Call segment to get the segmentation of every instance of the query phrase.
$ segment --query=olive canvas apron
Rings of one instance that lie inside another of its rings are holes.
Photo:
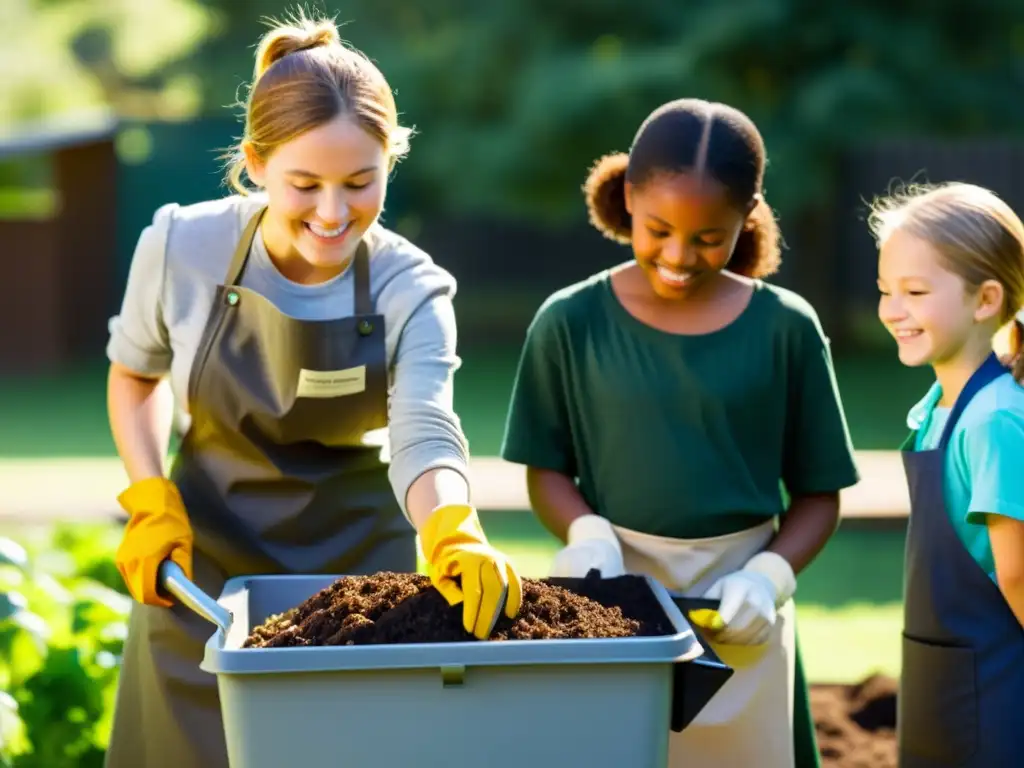
[[[180,489],[195,534],[194,582],[208,594],[218,595],[226,579],[243,574],[292,573],[361,574],[383,570],[416,571],[415,533],[396,502],[379,448],[362,444],[366,432],[387,426],[388,373],[384,320],[371,306],[368,248],[362,242],[353,261],[355,316],[323,321],[304,321],[285,315],[264,297],[239,285],[265,208],[250,219],[215,298],[190,375],[188,398],[191,422],[169,476]],[[199,670],[204,645],[215,629],[181,604],[169,608],[134,604],[118,687],[113,729],[105,763],[108,768],[228,768],[215,676]]]
[[[952,526],[945,500],[943,480],[945,452],[956,423],[970,401],[982,388],[1007,372],[994,354],[973,374],[952,409],[936,450],[913,451],[914,435],[904,444],[903,459],[909,486],[911,507],[905,553],[904,626],[898,715],[899,765],[903,768],[1008,768],[1024,764],[1024,715],[1020,712],[1024,696],[1024,631],[997,586],[970,555]]]

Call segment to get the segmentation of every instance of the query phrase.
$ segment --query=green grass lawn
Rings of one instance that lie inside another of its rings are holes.
[[[101,362],[91,366],[81,366],[58,375],[0,377],[0,400],[4,405],[3,429],[0,433],[0,457],[87,456],[115,455],[106,420],[105,389],[106,366]],[[929,383],[928,371],[903,368],[894,357],[866,356],[858,357],[846,356],[836,360],[837,375],[855,447],[862,449],[895,449],[906,435],[905,418],[907,410],[923,394]],[[499,449],[519,349],[511,347],[463,349],[463,366],[456,380],[456,405],[475,456],[495,455]]]

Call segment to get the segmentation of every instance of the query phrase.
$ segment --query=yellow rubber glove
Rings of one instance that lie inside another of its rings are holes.
[[[181,567],[187,577],[192,580],[192,557],[193,535],[182,498],[176,486],[164,477],[146,479],[132,485],[118,497],[118,501],[130,517],[115,556],[115,562],[132,596],[139,602],[156,606],[169,607],[174,603],[160,595],[157,582],[159,565],[168,557]]]
[[[520,577],[505,557],[488,543],[474,508],[468,505],[450,505],[437,508],[419,532],[424,556],[428,564],[428,574],[433,585],[452,606],[464,601],[463,627],[481,641],[488,638],[502,609],[510,619],[517,615],[522,603],[522,585]]]

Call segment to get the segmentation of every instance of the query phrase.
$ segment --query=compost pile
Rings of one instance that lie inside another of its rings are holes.
[[[855,685],[812,685],[810,695],[821,759],[822,768],[897,768],[897,747],[895,734],[897,681],[890,677],[874,675]]]
[[[270,617],[252,631],[242,647],[257,648],[412,643],[464,642],[474,640],[462,627],[462,605],[450,606],[424,575],[406,573],[380,572],[370,576],[344,576],[293,609]],[[572,590],[539,579],[523,579],[523,605],[515,620],[502,615],[490,636],[490,641],[546,639],[614,638],[671,634],[675,631],[644,579],[632,576],[601,580],[595,576],[572,581]]]

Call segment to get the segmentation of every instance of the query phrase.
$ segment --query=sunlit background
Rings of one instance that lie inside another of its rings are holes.
[[[686,95],[726,101],[748,112],[764,133],[770,157],[765,196],[779,216],[787,246],[778,283],[799,291],[814,304],[832,341],[837,373],[864,481],[844,497],[844,523],[822,557],[801,577],[798,630],[812,682],[849,682],[898,670],[900,588],[906,497],[896,449],[906,432],[905,413],[928,385],[928,372],[903,369],[875,318],[874,250],[864,222],[867,201],[902,181],[964,180],[989,186],[1024,211],[1024,4],[1010,0],[865,0],[847,4],[784,0],[683,1],[539,0],[352,0],[342,4],[306,4],[346,22],[341,34],[375,60],[393,85],[403,122],[418,131],[390,186],[384,223],[411,238],[457,276],[461,356],[456,398],[474,456],[475,490],[489,534],[530,575],[543,575],[557,543],[527,513],[521,472],[496,460],[519,346],[532,313],[550,292],[631,255],[589,229],[579,187],[595,157],[627,147],[640,121],[661,102]],[[223,194],[220,156],[240,134],[239,107],[264,17],[280,17],[296,6],[274,0],[2,0],[0,57],[0,414],[0,717],[9,743],[48,751],[35,766],[95,765],[105,741],[127,601],[111,559],[120,532],[115,498],[125,481],[105,422],[106,322],[119,305],[133,246],[159,204],[186,204]]]

